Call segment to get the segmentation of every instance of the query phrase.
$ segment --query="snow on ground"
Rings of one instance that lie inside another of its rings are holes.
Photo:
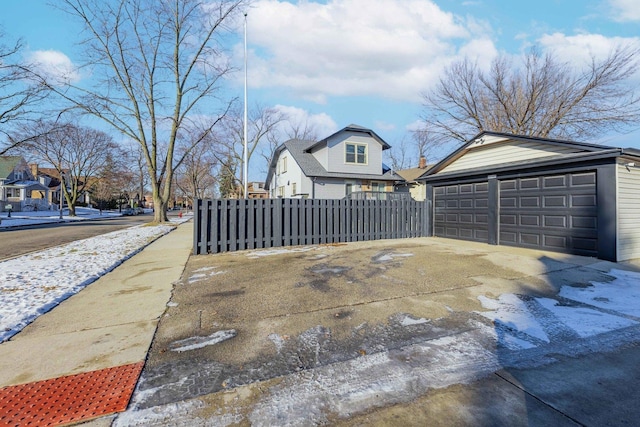
[[[0,261],[0,343],[7,340],[37,318],[113,269],[157,238],[171,231],[173,227],[168,225],[146,226],[142,225],[78,241],[41,251],[35,252],[4,261]],[[36,220],[45,221],[46,217],[39,215]],[[84,219],[93,216],[85,211]],[[187,221],[186,216],[179,221]],[[5,225],[4,217],[1,225]],[[30,220],[26,217],[25,224]]]
[[[563,287],[559,295],[566,298],[581,302],[604,309],[609,309],[640,318],[640,274],[621,270],[612,270],[609,274],[615,277],[614,281],[606,283],[594,283],[590,286],[586,288],[581,288]]]
[[[68,222],[95,219],[117,218],[123,215],[116,211],[108,211],[104,210],[101,215],[100,211],[92,208],[76,207],[76,216],[72,217],[68,215],[68,209],[64,209],[62,218],[61,220],[59,211],[45,211],[23,212],[12,212],[10,219],[7,212],[0,213],[0,228],[8,228],[17,226],[36,225],[48,223]]]
[[[178,352],[183,352],[201,348],[207,346],[214,345],[232,338],[236,336],[237,334],[236,330],[233,329],[229,330],[225,330],[217,331],[210,335],[205,337],[193,337],[173,342],[171,345],[171,351]]]
[[[529,311],[525,303],[517,295],[511,294],[503,294],[496,300],[491,299],[484,296],[478,297],[483,307],[492,311],[478,313],[493,321],[511,329],[520,331],[544,341],[549,342],[547,335],[533,313]]]
[[[482,296],[478,297],[484,308],[491,310],[478,313],[493,321],[500,334],[501,344],[508,348],[529,348],[537,346],[539,341],[550,342],[549,333],[558,332],[563,328],[582,338],[590,337],[595,335],[620,329],[638,324],[640,316],[640,273],[614,269],[607,273],[616,279],[611,282],[605,283],[594,283],[586,287],[563,286],[559,293],[560,301],[552,298],[530,298],[513,294],[503,294],[496,300]]]

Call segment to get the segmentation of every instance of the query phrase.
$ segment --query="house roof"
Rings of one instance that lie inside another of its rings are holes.
[[[18,156],[0,156],[0,179],[6,179],[10,175],[17,165],[23,161],[22,157]]]
[[[391,148],[391,146],[387,143],[378,135],[372,130],[355,124],[351,124],[338,131],[319,141],[315,142],[305,149],[305,151],[310,152],[316,147],[327,143],[329,139],[341,133],[348,132],[363,133],[367,134],[377,141],[381,144],[384,150]]]
[[[442,176],[453,176],[463,174],[471,174],[475,172],[481,172],[493,171],[506,168],[526,167],[546,163],[550,164],[571,162],[605,156],[606,157],[622,155],[640,156],[640,150],[632,149],[625,149],[596,144],[577,142],[575,141],[552,139],[495,132],[484,131],[474,137],[454,151],[427,171],[421,178],[427,178],[435,175]],[[556,155],[494,165],[451,172],[438,173],[460,158],[473,148],[484,143],[489,144],[502,141],[538,142],[551,145],[558,145],[576,149],[577,153]]]
[[[404,180],[401,176],[395,173],[391,170],[387,170],[382,174],[355,174],[327,171],[308,150],[308,148],[318,143],[314,141],[309,141],[293,139],[285,142],[278,147],[275,152],[269,168],[269,172],[265,181],[265,187],[268,187],[273,176],[279,156],[285,149],[288,150],[291,156],[296,162],[307,177],[326,178],[355,178],[388,181]]]
[[[31,190],[44,190],[49,191],[49,188],[41,184],[40,182],[36,181],[29,180],[27,181],[20,181],[14,182],[8,185],[5,185],[5,187],[10,188],[25,188]]]
[[[396,173],[400,176],[406,181],[410,182],[416,180],[426,173],[433,165],[428,165],[424,168],[417,167],[415,168],[405,169],[401,170],[397,170]]]
[[[293,139],[286,141],[277,148],[274,153],[265,182],[265,187],[269,187],[270,182],[276,168],[276,163],[280,155],[284,150],[288,150],[290,154],[307,177],[314,178],[352,178],[367,179],[383,181],[389,181],[404,180],[401,176],[388,169],[383,168],[384,174],[354,174],[338,172],[330,172],[326,170],[314,156],[310,151],[315,147],[321,144],[326,143],[328,139],[340,133],[347,131],[360,132],[368,134],[382,144],[384,150],[391,147],[373,131],[357,125],[350,125],[320,141]]]

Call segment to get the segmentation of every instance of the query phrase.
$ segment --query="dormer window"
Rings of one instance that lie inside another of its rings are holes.
[[[23,172],[21,171],[15,171],[14,174],[14,178],[18,181],[24,180],[23,179]]]
[[[367,144],[345,143],[345,162],[355,164],[367,164]]]

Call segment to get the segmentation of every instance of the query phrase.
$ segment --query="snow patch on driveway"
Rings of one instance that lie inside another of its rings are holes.
[[[479,296],[478,298],[484,308],[492,310],[488,312],[479,312],[479,314],[491,320],[496,324],[500,324],[512,330],[519,331],[543,341],[549,342],[549,339],[542,326],[533,313],[530,312],[525,302],[520,299],[516,294],[503,294],[496,300],[491,299],[484,296]]]
[[[201,348],[212,345],[214,345],[232,338],[236,336],[237,334],[236,330],[226,330],[218,331],[206,337],[193,337],[173,342],[171,346],[171,351],[178,352],[183,352]]]
[[[637,323],[631,320],[592,309],[581,307],[563,306],[555,299],[544,298],[536,299],[540,304],[551,312],[561,322],[573,329],[579,336],[583,338],[631,326]]]
[[[585,288],[581,287],[577,287],[563,286],[559,294],[562,297],[577,301],[597,307],[614,311],[640,318],[640,273],[613,269],[608,274],[616,278],[613,281],[605,283],[594,282],[592,285]]]

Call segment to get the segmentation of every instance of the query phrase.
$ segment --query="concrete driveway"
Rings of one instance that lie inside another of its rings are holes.
[[[631,284],[640,277],[634,264],[615,264],[590,258],[432,238],[422,238],[250,251],[191,257],[161,320],[131,408],[117,418],[114,425],[349,425],[630,425],[640,418],[638,383],[640,379],[640,314],[594,292],[593,282],[614,286],[617,279]]]

